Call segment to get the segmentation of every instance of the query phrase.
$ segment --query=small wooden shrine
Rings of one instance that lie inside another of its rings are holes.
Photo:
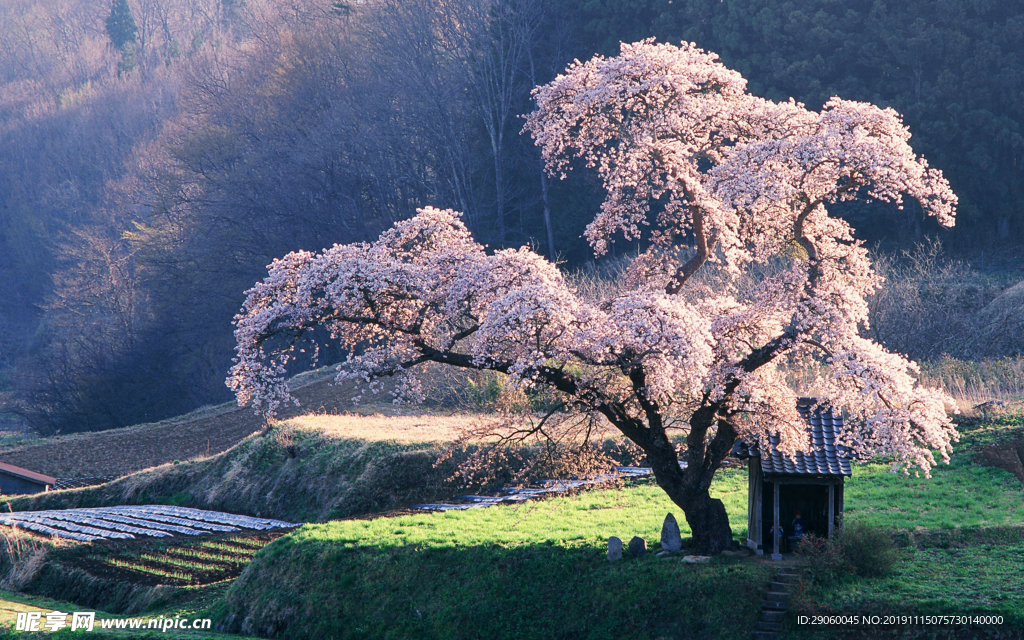
[[[799,398],[797,405],[798,413],[806,420],[811,442],[811,451],[797,452],[792,460],[776,449],[779,441],[777,434],[769,437],[769,447],[764,448],[757,442],[738,441],[732,452],[739,457],[749,459],[748,544],[759,556],[769,551],[773,559],[780,559],[783,552],[793,551],[800,537],[807,534],[830,537],[842,521],[844,480],[851,475],[850,451],[838,443],[838,436],[843,426],[842,415],[827,407],[815,407],[815,398]]]

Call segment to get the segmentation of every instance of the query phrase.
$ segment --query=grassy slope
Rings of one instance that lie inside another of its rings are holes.
[[[978,465],[968,453],[953,457],[950,465],[940,465],[933,470],[931,480],[892,473],[887,465],[873,464],[855,466],[854,476],[846,482],[846,518],[897,530],[940,529],[1024,524],[1024,503],[1021,492],[1021,483],[1005,470]]]
[[[69,612],[94,610],[63,601],[0,590],[0,638],[8,638],[26,640],[57,640],[86,637],[92,640],[126,640],[163,638],[167,640],[240,640],[244,637],[210,630],[170,630],[166,632],[151,630],[101,630],[98,622],[91,633],[79,632],[72,633],[67,629],[56,633],[46,632],[35,633],[19,632],[13,630],[19,612],[42,612],[44,616],[51,611],[60,611]],[[203,614],[191,608],[167,608],[151,613],[144,617],[174,617],[178,615],[189,618],[202,618]],[[114,619],[123,617],[96,610],[97,619]]]
[[[606,535],[642,535],[654,541],[668,502],[655,487],[640,487],[499,509],[444,515],[428,514],[370,521],[337,522],[305,528],[270,547],[217,608],[235,628],[273,632],[308,610],[302,629],[294,626],[284,637],[350,637],[446,635],[458,626],[470,634],[529,637],[535,620],[548,636],[572,635],[562,620],[580,621],[589,637],[610,637],[628,626],[651,636],[723,633],[711,612],[726,602],[716,580],[727,589],[747,589],[755,600],[760,582],[748,563],[731,560],[678,574],[677,562],[646,560],[610,566],[602,557]],[[940,466],[931,481],[891,474],[883,465],[858,465],[847,487],[847,517],[902,530],[903,556],[893,576],[879,580],[856,580],[808,594],[810,605],[821,611],[898,612],[996,612],[1019,622],[1023,608],[1015,577],[1024,573],[1020,558],[1024,506],[1019,485],[1008,472],[981,466],[971,454],[959,453],[950,467]],[[309,520],[369,513],[442,494],[436,485],[423,487],[423,473],[430,473],[431,445],[349,439],[351,425],[326,425],[323,418],[290,421],[271,435],[250,438],[235,450],[208,460],[167,466],[103,487],[14,500],[14,509],[158,501]],[[734,471],[725,473],[714,488],[725,496],[738,538],[744,535],[746,484]],[[976,447],[1006,440],[1020,419],[973,429],[962,444]],[[616,502],[571,509],[563,502],[589,499]],[[437,610],[415,606],[419,592],[430,593]],[[436,525],[409,525],[414,534],[395,532],[407,518]],[[386,437],[386,421],[358,435]],[[529,612],[514,617],[494,613],[500,605]],[[427,431],[413,439],[435,441],[448,436]],[[675,602],[678,593],[702,594]],[[420,612],[408,619],[410,605]]]
[[[450,491],[444,483],[452,470],[446,466],[435,468],[436,445],[359,440],[294,426],[282,426],[265,435],[254,434],[223,454],[204,460],[165,465],[96,487],[13,498],[7,502],[16,511],[128,504],[165,503],[302,522],[352,516],[391,509],[416,501],[429,500]]]
[[[309,525],[265,548],[229,591],[222,614],[229,629],[290,638],[609,638],[747,638],[754,624],[771,569],[766,563],[722,557],[703,567],[649,556],[610,564],[604,557],[609,534],[628,540],[635,534],[657,542],[664,513],[677,510],[653,483],[621,489],[600,490],[525,504],[442,514],[420,514],[370,520],[351,520]],[[746,474],[739,470],[722,472],[714,492],[723,498],[735,523],[746,510]]]
[[[673,507],[657,487],[647,485],[487,510],[310,525],[268,547],[228,592],[222,614],[228,628],[296,638],[417,637],[616,637],[627,632],[634,637],[728,637],[736,626],[746,635],[753,626],[745,617],[762,587],[757,562],[726,559],[699,569],[653,558],[609,565],[602,556],[607,535],[657,537],[661,520]],[[893,473],[883,464],[857,465],[846,489],[847,518],[896,530],[903,548],[894,575],[877,580],[853,578],[839,585],[807,591],[803,605],[819,612],[985,614],[1003,615],[1007,625],[1024,625],[1024,553],[1024,501],[1020,483],[1008,472],[979,464],[973,451],[961,451],[950,464],[936,467],[930,480]],[[725,500],[738,539],[744,535],[746,498],[745,470],[725,470],[713,489]],[[989,427],[980,443],[976,433],[964,439],[972,446],[1004,438],[1013,421],[1001,429]],[[721,610],[736,611],[728,622],[718,620]],[[726,594],[744,593],[731,603]]]
[[[901,550],[900,559],[891,575],[875,579],[851,578],[839,584],[816,588],[809,594],[816,613],[827,613],[922,616],[926,615],[1001,616],[1004,627],[1016,627],[1020,633],[1024,624],[1024,541],[1018,540],[994,544],[971,542],[966,546],[949,548],[906,548]]]

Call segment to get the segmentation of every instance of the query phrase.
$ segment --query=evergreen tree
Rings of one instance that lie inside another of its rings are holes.
[[[114,46],[119,50],[124,51],[125,46],[136,41],[137,26],[127,0],[113,0],[110,14],[106,20],[106,30]]]

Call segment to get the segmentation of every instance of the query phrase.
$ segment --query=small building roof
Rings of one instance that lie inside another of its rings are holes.
[[[57,482],[56,478],[16,466],[11,464],[0,462],[0,473],[6,473],[24,479],[40,483],[46,485],[53,485]]]
[[[779,436],[775,434],[769,436],[769,454],[762,458],[758,442],[750,442],[742,439],[737,441],[731,452],[741,458],[761,457],[761,466],[764,474],[788,475],[835,476],[852,476],[851,454],[848,448],[838,443],[838,435],[844,425],[841,413],[834,413],[830,407],[818,407],[812,413],[811,408],[816,402],[816,398],[798,398],[797,411],[807,422],[812,447],[810,452],[797,451],[792,459],[778,451]]]

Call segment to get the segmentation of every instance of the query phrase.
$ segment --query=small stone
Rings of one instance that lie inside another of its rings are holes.
[[[668,513],[664,521],[661,533],[661,546],[663,550],[674,552],[680,551],[682,547],[682,540],[678,524],[672,513]]]
[[[607,557],[609,561],[616,561],[622,559],[623,545],[622,540],[617,537],[613,536],[608,539],[608,546]]]
[[[665,550],[664,550],[657,553],[656,556],[657,557],[665,559],[670,558],[675,555],[673,552]]]
[[[629,553],[635,558],[641,557],[647,553],[647,544],[645,539],[637,536],[634,536],[630,541],[628,547]]]
[[[691,555],[683,557],[683,562],[690,564],[705,563],[710,561],[710,556]]]
[[[730,557],[740,555],[739,552],[730,550],[722,550],[722,555]]]

